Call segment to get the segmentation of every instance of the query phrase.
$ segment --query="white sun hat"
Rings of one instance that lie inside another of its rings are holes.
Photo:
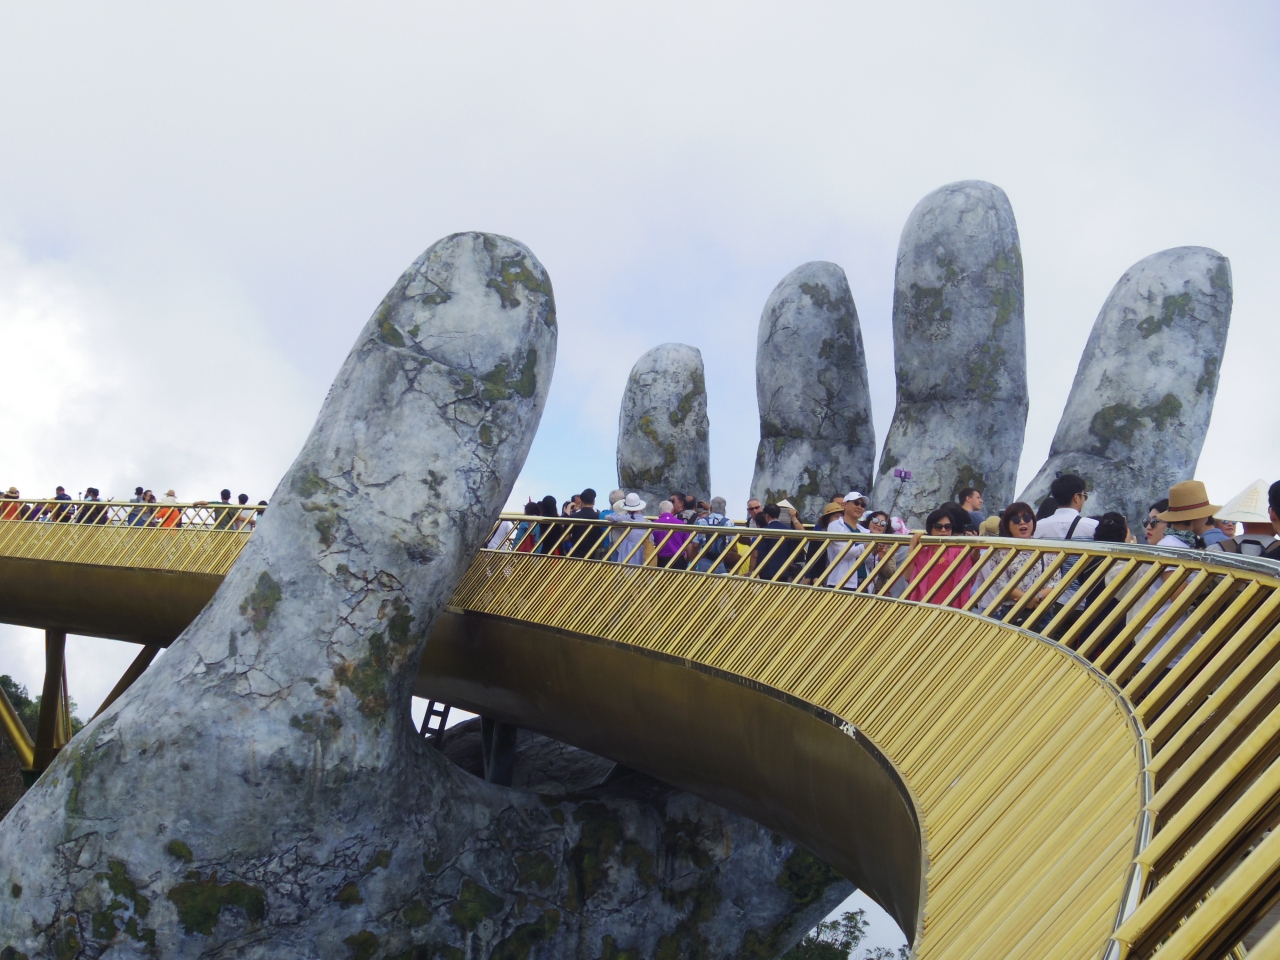
[[[640,499],[639,495],[633,492],[627,494],[623,502],[623,510],[627,512],[637,512],[643,510],[646,505],[644,500]]]
[[[1253,523],[1271,523],[1268,511],[1268,483],[1260,478],[1248,485],[1245,489],[1229,500],[1215,516],[1220,520]]]

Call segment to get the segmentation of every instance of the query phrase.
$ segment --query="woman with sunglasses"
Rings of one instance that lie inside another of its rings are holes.
[[[1017,556],[998,576],[994,576],[995,570],[1008,553],[1007,549],[997,549],[979,576],[983,584],[979,595],[983,598],[974,609],[981,610],[999,595],[1036,554],[1034,550],[1017,551]],[[1025,502],[1015,502],[1007,507],[1000,516],[998,536],[1006,538],[1019,539],[1034,539],[1037,522],[1033,508]],[[1027,569],[1001,604],[992,614],[994,618],[1003,620],[1017,603],[1035,584],[1052,560],[1052,556],[1042,553]],[[1019,624],[1042,602],[1061,577],[1055,574],[1025,605],[1013,622]]]
[[[872,592],[878,591],[896,570],[898,565],[896,553],[898,544],[885,541],[875,544],[866,554],[865,561],[858,571],[858,582],[863,583],[882,561],[886,554],[893,554],[878,575],[875,583],[868,589]],[[893,533],[889,516],[885,511],[876,510],[862,520],[871,536],[881,537]]]
[[[1147,543],[1151,545],[1158,545],[1165,535],[1168,525],[1166,521],[1160,519],[1158,515],[1168,510],[1169,502],[1167,498],[1158,501],[1150,506],[1147,518],[1143,520],[1143,526]]]
[[[929,602],[941,604],[950,596],[972,567],[974,553],[963,546],[946,546],[940,544],[923,546],[916,552],[908,571],[908,582],[914,582],[940,551],[941,555],[907,596],[907,600],[924,601],[959,556],[965,555],[954,571],[934,590]],[[955,525],[950,510],[940,507],[926,517],[926,532],[930,537],[953,537]],[[967,585],[948,604],[960,608],[969,598],[971,586]],[[910,546],[912,551],[919,545],[922,534],[918,531],[913,534]]]

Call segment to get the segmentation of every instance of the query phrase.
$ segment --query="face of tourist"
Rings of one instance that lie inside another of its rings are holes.
[[[930,534],[934,536],[951,536],[953,531],[952,520],[944,518],[933,525],[930,530]]]
[[[872,516],[867,523],[869,531],[874,534],[882,534],[886,532],[888,528],[888,524],[885,518],[881,516]]]
[[[1157,513],[1154,509],[1149,511],[1148,520],[1144,521],[1145,535],[1148,543],[1155,546],[1164,536],[1167,525],[1167,522],[1157,519]]]
[[[748,519],[752,519],[761,513],[762,507],[758,500],[754,500],[754,499],[747,502],[747,511]]]
[[[1015,538],[1031,538],[1034,531],[1034,515],[1029,512],[1025,512],[1011,518],[1009,525],[1011,535]]]

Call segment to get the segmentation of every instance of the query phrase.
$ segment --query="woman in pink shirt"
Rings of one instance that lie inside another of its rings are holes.
[[[942,554],[919,582],[907,595],[908,600],[923,601],[944,576],[956,559],[967,549],[963,546],[944,546],[940,544],[924,546],[914,557],[908,572],[908,582],[913,582],[940,550]],[[929,602],[942,605],[973,566],[972,550],[967,555],[933,594]],[[951,537],[954,533],[952,516],[947,510],[939,509],[932,512],[926,519],[926,530],[930,536]],[[950,606],[960,608],[969,598],[971,586],[967,584],[950,602]],[[920,535],[916,534],[911,545],[913,549],[919,543]]]

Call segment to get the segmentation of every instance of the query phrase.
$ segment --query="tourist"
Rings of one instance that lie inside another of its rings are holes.
[[[1164,535],[1157,545],[1177,548],[1204,549],[1203,535],[1209,525],[1209,519],[1221,506],[1210,505],[1204,484],[1199,481],[1191,480],[1179,483],[1170,488],[1167,509],[1158,515],[1159,519],[1167,521],[1168,525]]]
[[[607,519],[614,511],[614,505],[625,498],[625,491],[618,489],[611,491],[606,505],[606,509],[600,513],[600,519]]]
[[[878,540],[864,555],[864,561],[858,573],[859,582],[865,582],[877,568],[885,557],[890,556],[888,560],[876,575],[870,592],[876,592],[881,589],[898,567],[898,553],[899,545],[888,540]],[[864,519],[864,525],[871,535],[881,537],[892,532],[892,520],[886,512],[877,510],[870,513]]]
[[[652,535],[653,542],[657,550],[658,565],[676,569],[687,569],[687,559],[681,554],[689,534],[666,530],[653,530]],[[684,521],[673,513],[674,504],[668,500],[664,500],[659,505],[658,523],[683,525]]]
[[[849,491],[840,501],[856,505],[858,518],[853,532],[865,533],[869,532],[862,520],[869,510],[870,502],[868,496],[856,491]],[[844,515],[847,521],[850,511],[846,511]]]
[[[624,533],[616,552],[610,557],[616,561],[639,565],[644,564],[644,545],[646,531],[643,527],[637,526]],[[643,512],[647,504],[636,493],[632,492],[616,505],[609,522],[639,524],[645,520]]]
[[[92,506],[90,507],[81,507],[76,518],[76,523],[105,524],[109,518],[107,506]],[[84,499],[88,504],[101,504],[100,491],[95,487],[90,486],[85,490]]]
[[[763,508],[759,500],[755,498],[751,498],[747,503],[746,508],[747,514],[746,525],[750,527],[763,527],[767,525],[768,521],[762,512]]]
[[[855,543],[846,551],[847,540],[837,540],[827,545],[827,568],[826,585],[830,587],[841,587],[852,590],[857,588],[857,570],[863,553],[867,548],[867,544]],[[829,522],[827,529],[829,533],[852,534],[865,532],[860,526],[866,500],[860,493],[851,490],[842,500],[842,514]]]
[[[1003,621],[1014,606],[1036,583],[1052,562],[1054,555],[1032,550],[1018,550],[1014,560],[997,576],[995,570],[1009,553],[1006,549],[996,548],[976,580],[986,588],[980,592],[983,607],[992,603],[1026,566],[1025,572],[991,616]],[[1009,504],[997,519],[998,525],[997,535],[1004,538],[1031,540],[1035,537],[1037,522],[1031,506],[1023,501]],[[1039,588],[1012,622],[1022,624],[1027,618],[1047,597],[1060,578],[1057,573]]]
[[[0,505],[0,521],[21,519],[21,505],[16,502]],[[20,495],[17,487],[11,486],[0,498],[6,500],[17,501]]]
[[[1232,553],[1254,557],[1263,556],[1269,547],[1276,543],[1268,507],[1268,487],[1265,480],[1258,479],[1228,501],[1217,517],[1224,522],[1241,524],[1244,530],[1207,547],[1208,551]]]
[[[139,526],[145,523],[143,516],[145,510],[142,505],[146,503],[145,496],[145,491],[143,487],[139,486],[135,488],[134,497],[129,500],[129,503],[137,505],[131,508],[126,519],[127,526]]]
[[[237,512],[231,509],[231,491],[223,488],[220,492],[220,500],[215,503],[203,500],[194,502],[192,506],[208,508],[211,512],[213,521],[212,530],[231,529]]]
[[[69,506],[57,506],[50,512],[50,520],[53,522],[68,522],[73,518],[74,508]],[[67,493],[64,487],[59,485],[56,488],[54,500],[69,503],[72,498]]]
[[[1157,545],[1164,536],[1167,526],[1167,522],[1161,519],[1159,515],[1168,509],[1169,503],[1168,498],[1163,498],[1150,505],[1147,517],[1143,520],[1144,534],[1148,544]]]
[[[808,544],[806,560],[808,566],[804,582],[821,584],[826,576],[828,563],[826,557],[829,544],[824,540],[813,540]],[[843,503],[836,499],[824,506],[820,515],[814,525],[814,531],[828,531],[830,522],[844,513]]]
[[[181,527],[181,508],[176,506],[177,502],[175,490],[171,489],[165,492],[161,505],[156,512],[156,522],[159,527],[166,529]]]
[[[524,520],[518,524],[514,540],[516,551],[528,553],[533,551],[536,543],[538,525],[533,520]],[[524,506],[524,513],[526,517],[541,517],[541,505],[531,500]]]
[[[983,521],[988,518],[982,510],[983,504],[983,495],[981,491],[974,487],[969,486],[962,489],[959,493],[957,498],[962,509],[969,513],[975,529],[980,528]]]
[[[1035,519],[1039,522],[1051,517],[1056,512],[1058,505],[1052,496],[1047,495],[1041,502],[1035,514]]]
[[[1097,526],[1097,520],[1082,516],[1081,512],[1088,497],[1085,481],[1076,475],[1065,474],[1055,479],[1051,485],[1051,496],[1057,505],[1053,514],[1038,522],[1034,536],[1041,539],[1070,540],[1092,540]]]
[[[961,608],[970,596],[970,585],[966,584],[960,591],[955,590],[972,567],[971,551],[964,546],[920,545],[922,534],[916,531],[912,535],[911,550],[916,552],[908,571],[909,582],[920,581],[908,593],[907,600],[922,601],[932,593],[928,602],[941,604],[955,592],[948,605]],[[928,535],[938,537],[953,537],[956,524],[952,510],[940,508],[927,515],[925,527]],[[963,553],[964,557],[953,572],[942,581],[948,570]],[[929,564],[937,556],[936,562]]]
[[[1280,480],[1270,486],[1268,493],[1269,516],[1272,522],[1274,533],[1280,534]],[[1264,549],[1263,557],[1280,560],[1280,539]]]
[[[794,578],[790,575],[795,564],[797,550],[801,542],[799,539],[759,536],[753,546],[754,554],[752,563],[756,576],[764,580],[771,580],[777,577],[784,582],[789,582]],[[775,503],[769,503],[764,506],[762,514],[768,518],[767,529],[782,530],[793,530],[790,519],[782,519],[783,508]]]
[[[252,530],[256,525],[256,512],[248,504],[249,496],[244,493],[237,495],[237,502],[241,509],[235,511],[235,518],[233,522],[233,529],[240,530],[247,529]]]
[[[724,562],[730,558],[724,553],[733,538],[730,534],[710,534],[711,542],[698,562],[697,569],[703,572],[727,573]],[[695,525],[726,528],[733,528],[736,524],[726,516],[727,504],[724,497],[712,497],[708,504],[708,510],[695,520]],[[699,551],[706,544],[709,535],[698,534],[694,541]],[[731,552],[736,560],[737,551],[735,547]]]
[[[156,503],[156,497],[151,490],[143,489],[138,498],[138,506],[131,509],[127,521],[129,526],[152,526],[152,520],[155,510],[147,505]]]
[[[953,536],[968,535],[977,535],[978,529],[971,514],[955,501],[947,501],[938,508],[948,513],[951,518],[953,526]]]
[[[579,558],[593,558],[599,553],[598,549],[603,540],[603,528],[580,526],[574,530],[575,536],[570,555]],[[596,491],[588,486],[578,497],[580,507],[574,517],[581,520],[598,520],[601,516],[595,508]]]

